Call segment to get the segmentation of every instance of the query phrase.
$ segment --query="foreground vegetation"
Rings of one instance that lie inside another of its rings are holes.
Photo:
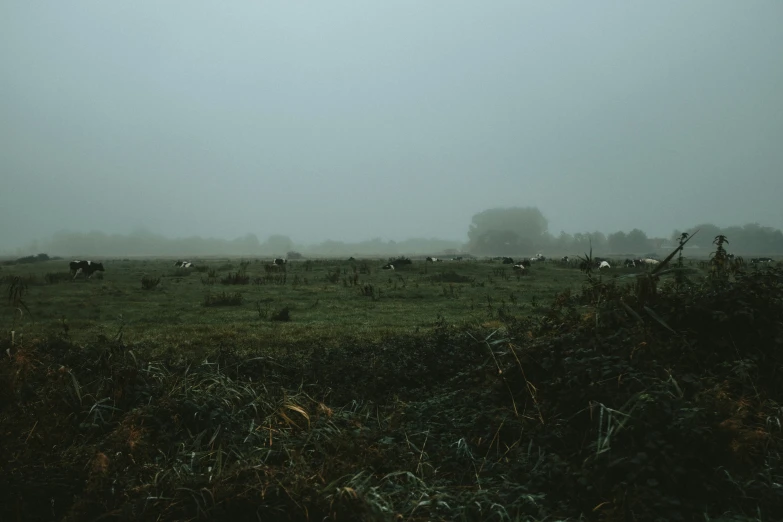
[[[36,278],[10,280],[8,296],[15,335],[0,346],[8,356],[0,368],[0,520],[171,520],[194,519],[241,520],[779,520],[783,518],[783,421],[783,270],[778,266],[754,270],[727,259],[721,239],[705,274],[672,257],[651,273],[613,272],[618,278],[548,265],[534,266],[529,276],[502,275],[497,264],[467,263],[449,269],[416,264],[399,276],[373,270],[350,283],[352,272],[330,262],[293,265],[284,276],[245,264],[251,283],[237,282],[237,267],[174,276],[162,263],[111,262],[102,281],[39,284]],[[237,299],[239,303],[216,307],[203,297]],[[123,318],[100,326],[118,312]],[[253,286],[253,277],[271,278]]]

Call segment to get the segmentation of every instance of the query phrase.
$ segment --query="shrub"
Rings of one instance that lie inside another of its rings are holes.
[[[295,251],[291,251],[286,254],[288,260],[298,260],[303,258],[303,255],[300,253]]]

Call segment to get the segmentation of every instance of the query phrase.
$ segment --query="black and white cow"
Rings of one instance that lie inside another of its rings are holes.
[[[462,261],[463,259],[463,257],[461,256],[456,256],[458,257],[454,257],[453,256],[452,261]]]
[[[632,259],[626,259],[624,262],[624,266],[627,268],[635,268],[636,266],[636,260]]]
[[[395,270],[395,268],[393,264],[387,264],[381,267],[384,270]]]
[[[175,264],[176,267],[187,268],[189,268],[193,267],[193,263],[188,261],[177,261]]]
[[[605,268],[611,268],[611,265],[607,262],[609,261],[601,261],[598,267],[600,269],[598,270]]]
[[[565,264],[568,264],[569,262],[569,256],[563,256],[560,261]]]
[[[434,257],[427,257],[426,260],[428,262],[442,262],[442,260]]]
[[[275,258],[273,262],[273,264],[280,266],[281,266],[287,263],[287,260],[280,258]]]
[[[751,264],[766,263],[772,263],[773,261],[772,259],[767,257],[762,257],[764,258],[752,258],[750,261]]]
[[[521,263],[516,263],[518,264],[514,264],[512,267],[513,270],[525,271],[528,269]]]
[[[73,280],[81,273],[85,274],[89,279],[97,271],[104,272],[105,270],[102,263],[98,263],[86,260],[85,261],[75,260],[69,263],[71,273],[74,274]]]

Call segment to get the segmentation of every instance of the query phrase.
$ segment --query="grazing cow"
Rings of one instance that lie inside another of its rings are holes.
[[[561,258],[561,262],[567,264],[569,261],[569,256],[564,256]]]
[[[187,268],[189,268],[193,267],[193,263],[188,261],[177,261],[175,264],[176,267]]]
[[[274,258],[273,264],[280,266],[281,266],[287,263],[287,260],[280,258],[276,258],[275,260]]]
[[[387,264],[381,267],[384,270],[395,270],[395,268],[393,264]]]
[[[74,279],[81,273],[85,274],[87,278],[91,278],[93,274],[97,271],[104,272],[105,270],[102,263],[98,263],[90,261],[85,261],[75,260],[69,264],[71,272],[74,274]]]
[[[766,257],[762,258],[752,258],[750,262],[752,263],[750,264],[767,263],[771,263],[774,261],[770,258]]]
[[[600,269],[605,268],[611,268],[610,264],[606,261],[602,261],[599,266],[598,268]]]
[[[624,262],[624,266],[627,268],[632,268],[636,267],[636,263],[635,260],[631,259],[626,259]]]
[[[513,258],[509,257],[503,257],[502,259],[502,263],[505,264],[514,264]]]

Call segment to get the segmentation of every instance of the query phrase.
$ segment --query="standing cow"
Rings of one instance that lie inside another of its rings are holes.
[[[73,279],[75,280],[80,273],[85,274],[88,279],[97,271],[104,272],[105,270],[102,263],[98,263],[86,260],[76,260],[69,263],[71,273],[74,275]]]

